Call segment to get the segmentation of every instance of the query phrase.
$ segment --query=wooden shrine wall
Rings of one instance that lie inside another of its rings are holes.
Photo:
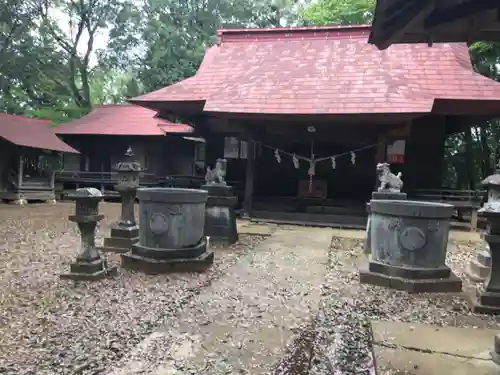
[[[64,170],[74,170],[96,172],[111,172],[116,165],[121,159],[130,145],[136,158],[147,171],[159,177],[174,174],[192,175],[194,168],[194,147],[195,142],[184,139],[178,136],[103,136],[70,135],[61,137],[70,145],[82,153],[75,157],[80,159],[77,164],[74,155],[65,155]]]
[[[412,121],[409,136],[406,140],[405,163],[401,165],[392,165],[393,173],[402,172],[405,186],[404,191],[410,192],[416,189],[441,188],[444,160],[444,143],[446,135],[446,118],[442,116],[426,116]],[[301,161],[299,170],[295,168],[291,157],[281,153],[281,163],[277,162],[274,153],[274,147],[299,155],[310,157],[310,143],[307,137],[300,143],[287,141],[285,137],[276,137],[268,136],[261,142],[272,147],[270,148],[261,146],[257,142],[254,176],[254,197],[264,196],[297,197],[299,180],[309,178],[307,173],[309,166],[306,161]],[[336,168],[332,170],[332,164],[330,159],[316,163],[316,179],[326,180],[329,199],[368,201],[377,183],[376,171],[377,146],[356,152],[356,163],[352,166],[349,154],[336,158]],[[315,140],[315,153],[317,158],[337,154],[348,153],[352,150],[359,148],[360,144],[352,144],[347,140],[334,135]],[[216,159],[224,156],[224,137],[237,134],[224,134],[218,133],[207,139],[207,165],[214,165]],[[227,180],[237,182],[244,186],[247,159],[235,158],[228,160]],[[381,131],[377,134],[364,134],[363,143],[375,145],[386,133]]]
[[[406,155],[406,162],[402,169],[405,190],[409,193],[416,189],[441,189],[442,183],[444,160],[444,144],[446,136],[446,118],[443,116],[426,116],[412,122],[410,138],[407,142],[405,153]]]
[[[337,143],[333,141],[320,142],[316,140],[315,145],[315,153],[317,158],[344,153],[348,153],[336,159],[336,168],[332,169],[332,163],[330,159],[316,163],[315,179],[321,179],[327,182],[328,197],[349,200],[365,200],[369,198],[374,186],[375,176],[374,165],[376,146],[356,153],[356,163],[352,165],[349,152],[360,146]],[[256,142],[254,180],[254,196],[297,197],[299,181],[304,179],[308,180],[309,163],[301,159],[298,170],[292,162],[292,157],[281,153],[281,163],[277,162],[274,153],[274,146],[284,151],[309,158],[311,150],[311,143],[307,139],[299,143],[288,141],[284,138],[274,137],[269,137],[261,142]],[[228,158],[227,181],[239,183],[241,189],[244,184],[246,173],[246,159],[239,158]],[[229,135],[217,134],[207,140],[207,164],[213,166],[216,159],[224,157],[224,138]],[[374,138],[373,143],[378,142]]]
[[[11,184],[9,181],[12,178],[17,179],[17,175],[10,176],[12,170],[17,171],[18,167],[18,160],[16,150],[16,146],[0,138],[0,192],[7,191]]]

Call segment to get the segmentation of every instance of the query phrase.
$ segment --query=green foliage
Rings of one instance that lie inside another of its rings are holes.
[[[128,98],[163,87],[195,74],[207,47],[216,42],[215,32],[217,28],[271,27],[297,25],[350,25],[371,23],[376,0],[216,0],[194,1],[174,0],[5,0],[0,15],[0,111],[48,119],[57,124],[81,117],[97,104],[108,103],[123,103]],[[449,137],[446,142],[446,185],[464,188],[473,186],[492,169],[500,154],[500,122],[491,120],[484,123],[478,122],[464,132]],[[476,72],[500,81],[500,43],[481,43],[473,43],[470,50]],[[95,47],[96,37],[108,33],[108,45],[98,51]],[[61,28],[69,24],[67,31]]]
[[[301,17],[304,23],[312,25],[349,25],[370,24],[372,19],[375,6],[375,0],[318,0],[302,10]]]
[[[211,0],[203,2],[190,2],[175,0],[144,0],[140,6],[127,8],[127,14],[117,18],[111,28],[108,50],[100,55],[101,63],[115,68],[118,66],[126,70],[132,67],[144,91],[152,91],[178,81],[195,74],[203,58],[206,48],[216,42],[216,29],[223,27],[246,27],[251,26],[268,27],[295,24],[298,18],[298,0],[260,0],[256,1],[244,0]]]

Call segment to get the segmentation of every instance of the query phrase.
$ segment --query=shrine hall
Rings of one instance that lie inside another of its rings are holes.
[[[272,221],[363,226],[366,220],[365,206],[377,184],[376,163],[388,161],[394,173],[401,172],[405,190],[410,198],[423,189],[440,189],[442,185],[444,160],[444,144],[447,136],[500,115],[500,84],[474,72],[466,43],[418,44],[396,44],[382,51],[368,43],[371,26],[328,27],[218,30],[217,43],[208,49],[196,75],[169,86],[133,99],[132,103],[157,111],[162,118],[188,123],[195,128],[195,133],[206,140],[206,163],[213,166],[217,158],[226,158],[228,162],[227,178],[240,196],[245,216]]]

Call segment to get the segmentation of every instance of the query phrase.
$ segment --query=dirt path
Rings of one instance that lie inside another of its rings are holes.
[[[281,227],[270,237],[259,244],[253,252],[244,257],[222,278],[203,291],[179,312],[177,319],[166,322],[165,329],[154,333],[138,347],[136,351],[125,357],[120,366],[107,374],[128,375],[143,373],[158,375],[189,374],[268,374],[283,352],[296,327],[316,313],[320,299],[320,286],[324,283],[328,253],[333,231],[329,229],[305,228],[291,230]]]

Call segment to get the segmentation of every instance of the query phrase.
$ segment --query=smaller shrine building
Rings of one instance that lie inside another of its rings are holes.
[[[56,136],[48,121],[3,113],[0,113],[0,199],[22,203],[31,200],[51,201],[55,199],[55,171],[59,169],[60,154],[77,155],[78,151],[62,141]]]
[[[156,111],[129,104],[111,104],[97,106],[87,115],[79,119],[55,127],[56,134],[76,149],[80,150],[80,155],[64,155],[61,171],[57,173],[56,180],[63,190],[71,190],[82,185],[95,187],[103,191],[108,191],[113,195],[113,187],[117,182],[117,175],[114,171],[114,167],[123,157],[127,149],[131,146],[135,158],[145,170],[141,177],[141,184],[148,186],[156,185],[159,179],[168,176],[185,176],[187,179],[197,175],[202,180],[204,169],[204,141],[194,135],[194,129],[188,125],[175,123],[156,117]]]
[[[162,118],[182,118],[207,140],[206,153],[207,165],[214,165],[216,158],[228,158],[228,181],[239,181],[246,214],[252,217],[287,221],[328,223],[350,221],[345,216],[356,216],[358,223],[364,224],[365,204],[377,184],[376,163],[384,161],[391,161],[393,172],[402,172],[406,192],[410,197],[420,189],[441,189],[444,160],[444,141],[449,134],[461,131],[471,124],[481,124],[486,119],[500,116],[500,84],[474,72],[466,43],[449,43],[437,44],[430,48],[425,44],[400,44],[383,51],[368,43],[371,26],[346,26],[219,30],[217,44],[209,48],[196,75],[169,86],[133,99],[132,103],[157,111]]]

